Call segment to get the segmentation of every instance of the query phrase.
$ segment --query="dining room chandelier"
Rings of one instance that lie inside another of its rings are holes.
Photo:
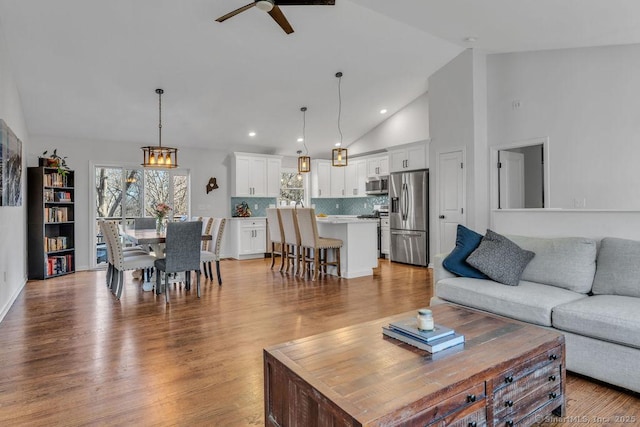
[[[343,74],[342,72],[338,72],[334,75],[338,78],[338,120],[337,120],[339,136],[340,136],[340,141],[335,144],[337,148],[332,149],[332,166],[339,167],[344,167],[348,165],[348,156],[346,148],[342,148],[343,136],[341,129],[341,103],[342,105],[341,96],[341,81]]]
[[[159,134],[159,142],[158,146],[146,146],[141,148],[143,152],[143,160],[142,167],[161,168],[178,168],[177,157],[178,148],[162,147],[162,122],[161,117],[162,113],[161,102],[161,98],[164,91],[160,88],[155,91],[158,95],[159,99],[159,122],[158,126]]]
[[[307,107],[301,107],[300,111],[301,110],[303,114],[302,139],[303,144],[305,149],[305,154],[303,157],[301,149],[297,151],[298,155],[298,172],[299,174],[303,173],[307,173],[311,171],[310,164],[311,160],[308,154],[308,149],[306,143],[306,115]]]

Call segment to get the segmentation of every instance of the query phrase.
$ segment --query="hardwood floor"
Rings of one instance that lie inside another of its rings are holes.
[[[380,273],[373,277],[345,280],[330,278],[313,282],[301,280],[269,269],[270,260],[233,261],[224,259],[221,263],[223,286],[218,288],[217,282],[203,281],[202,298],[178,285],[171,289],[171,304],[165,305],[163,296],[141,291],[140,284],[128,275],[122,301],[115,300],[104,285],[104,272],[82,272],[50,280],[29,282],[0,326],[0,425],[191,425],[236,426],[264,425],[262,349],[267,346],[417,308],[427,306],[432,292],[430,270],[381,261]],[[590,417],[615,420],[614,416],[640,417],[640,400],[636,394],[628,393],[569,374],[567,417]],[[553,420],[549,425],[566,424],[567,420]]]

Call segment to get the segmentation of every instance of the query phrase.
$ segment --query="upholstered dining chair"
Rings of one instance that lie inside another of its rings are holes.
[[[302,275],[305,276],[309,269],[308,265],[313,264],[312,280],[315,280],[319,272],[325,267],[325,272],[327,266],[336,266],[337,270],[337,276],[341,277],[340,249],[343,245],[342,239],[326,238],[320,237],[318,233],[315,212],[313,208],[301,208],[296,210],[301,239],[301,245],[303,254],[302,258],[303,270]],[[334,250],[334,260],[329,262],[327,252],[330,248]]]
[[[301,241],[297,218],[294,208],[279,208],[284,237],[283,252],[286,259],[285,271],[289,271],[290,265],[294,274],[298,274],[300,270],[301,252]]]
[[[215,261],[218,284],[221,285],[222,283],[220,267],[220,252],[223,234],[225,229],[226,222],[226,218],[212,218],[212,225],[209,230],[209,233],[212,237],[212,241],[207,241],[209,248],[200,252],[200,259],[203,265],[203,271],[206,278],[210,280],[213,280],[212,269],[212,262]]]
[[[133,225],[134,229],[138,230],[143,229],[155,229],[156,227],[156,219],[152,217],[136,217],[133,221]]]
[[[157,257],[141,252],[130,252],[125,255],[120,237],[117,223],[113,221],[104,221],[103,226],[107,242],[107,252],[111,257],[111,265],[112,269],[111,274],[107,273],[108,276],[109,286],[118,299],[120,300],[124,285],[124,271],[133,270],[142,270],[148,272],[153,267]]]
[[[202,235],[202,221],[186,221],[184,222],[170,222],[167,224],[165,253],[165,257],[160,259],[155,259],[156,277],[156,293],[160,293],[160,271],[165,273],[164,287],[165,299],[166,303],[169,303],[169,274],[185,272],[185,285],[188,290],[190,286],[191,271],[196,271],[197,291],[197,296],[200,297],[200,254]]]
[[[286,258],[284,232],[280,215],[280,209],[274,208],[267,208],[266,211],[268,228],[269,230],[269,237],[271,245],[271,257],[272,259],[270,268],[273,269],[275,262],[276,246],[280,245],[280,251],[279,251],[281,259],[280,271],[284,270],[285,256]]]
[[[107,287],[111,288],[115,282],[114,281],[114,258],[111,231],[106,228],[105,220],[101,218],[98,221],[99,228],[104,240],[107,253],[107,266],[106,283]],[[123,254],[124,258],[141,255],[146,255],[147,253],[138,247],[123,248]],[[120,238],[118,235],[118,241]],[[115,289],[113,291],[115,294]]]
[[[202,235],[210,235],[213,224],[214,218],[212,217],[194,217],[190,220],[195,221],[202,221]],[[202,240],[201,245],[201,251],[208,251],[211,245],[211,240]]]

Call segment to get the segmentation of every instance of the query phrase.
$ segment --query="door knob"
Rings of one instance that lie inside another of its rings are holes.
[[[445,216],[444,215],[440,215],[439,218],[441,219],[445,219]]]

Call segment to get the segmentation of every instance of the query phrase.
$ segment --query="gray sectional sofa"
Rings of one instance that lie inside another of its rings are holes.
[[[560,331],[565,335],[567,369],[627,389],[640,393],[640,242],[615,238],[605,238],[599,241],[585,238],[543,238],[519,236],[506,236],[522,248],[533,251],[535,255],[523,272],[518,286],[508,286],[489,280],[455,276],[443,267],[442,262],[446,255],[437,255],[434,264],[434,276],[435,290],[431,305],[447,302],[466,306]]]

